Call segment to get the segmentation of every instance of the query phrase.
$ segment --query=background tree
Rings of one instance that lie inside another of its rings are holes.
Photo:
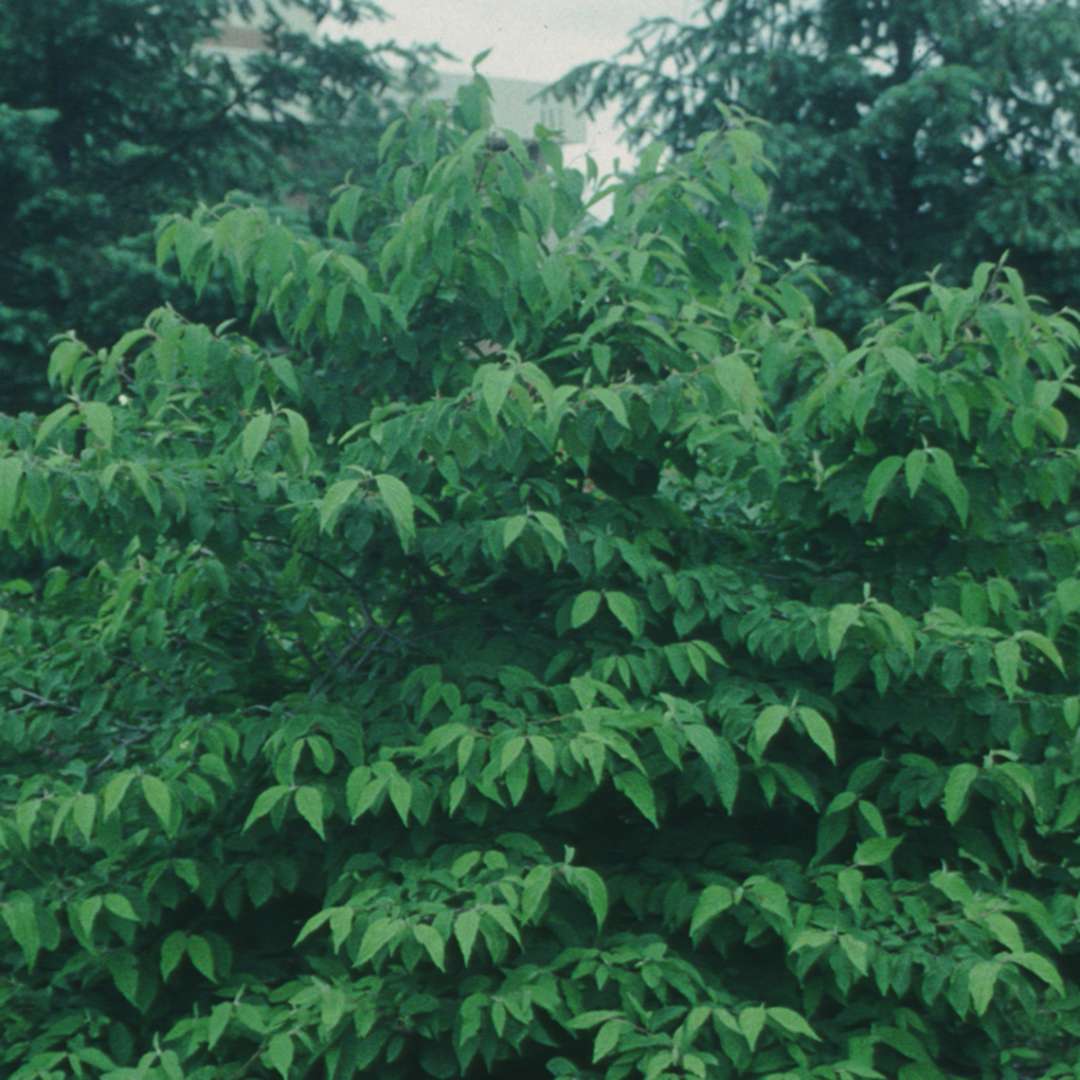
[[[850,331],[897,287],[941,265],[943,281],[963,282],[980,260],[996,260],[1005,249],[1032,289],[1055,305],[1076,304],[1080,291],[1080,71],[1080,8],[1075,0],[906,0],[901,4],[875,0],[708,0],[690,25],[666,18],[643,21],[618,59],[581,66],[557,84],[593,109],[616,100],[636,142],[659,136],[680,153],[718,122],[717,104],[738,105],[770,123],[765,142],[777,172],[767,215],[760,233],[760,250],[770,259],[797,258],[808,251],[821,263],[832,294],[821,306],[827,321]]]
[[[541,171],[518,139],[492,152],[480,81],[449,111],[436,104],[385,135],[378,205],[350,186],[330,212],[339,244],[291,232],[265,210],[227,206],[165,223],[160,248],[195,283],[221,273],[241,300],[276,319],[286,352],[161,309],[106,351],[63,340],[50,361],[61,402],[49,415],[0,418],[0,567],[32,552],[43,569],[0,583],[0,1058],[11,1080],[468,1076],[938,1078],[1067,1077],[1080,1066],[1077,876],[1080,584],[1075,494],[1080,467],[1059,404],[1076,394],[1077,324],[1031,303],[1013,270],[983,264],[968,287],[917,286],[855,352],[817,325],[805,295],[755,265],[750,221],[765,199],[757,137],[735,124],[659,171],[654,152],[616,192],[611,222],[586,231],[585,181],[543,143]],[[774,409],[793,366],[808,380],[795,408]]]
[[[0,411],[16,411],[42,393],[50,336],[78,325],[94,345],[107,343],[176,291],[154,266],[150,231],[155,214],[222,198],[233,187],[269,200],[329,189],[351,168],[361,172],[374,166],[374,146],[391,110],[380,94],[395,79],[385,61],[392,54],[416,67],[418,56],[393,48],[373,51],[354,41],[320,41],[288,29],[289,10],[351,22],[381,14],[368,0],[278,0],[254,5],[244,0],[179,0],[165,4],[132,3],[128,0],[11,0],[0,7],[0,177],[5,195],[0,217]],[[205,48],[223,22],[261,27],[266,47],[241,63]]]

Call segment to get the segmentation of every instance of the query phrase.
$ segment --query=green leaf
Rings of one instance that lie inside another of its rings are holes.
[[[415,537],[415,531],[413,498],[405,484],[396,477],[386,474],[380,474],[375,477],[375,482],[380,495],[391,515],[404,547]]]
[[[325,313],[328,334],[332,337],[336,336],[341,323],[348,284],[344,282],[340,282],[331,289],[327,297]]]
[[[978,766],[968,763],[962,763],[952,767],[944,788],[943,805],[946,817],[950,825],[956,823],[963,814],[967,804],[968,793],[979,772]]]
[[[615,787],[625,795],[645,818],[655,827],[659,828],[654,792],[648,780],[641,773],[631,770],[616,775],[614,779]]]
[[[615,392],[605,387],[594,387],[591,392],[593,397],[598,400],[622,427],[629,429],[630,425],[625,406],[620,396]]]
[[[281,383],[296,397],[300,397],[300,390],[293,365],[287,356],[277,353],[272,353],[268,360],[270,368]]]
[[[972,967],[968,976],[968,989],[973,1007],[977,1016],[984,1016],[991,1000],[1001,964],[996,961],[981,961]]]
[[[565,869],[570,885],[583,895],[596,921],[598,929],[602,928],[608,912],[608,897],[606,887],[602,879],[596,872],[589,868],[572,866]]]
[[[214,959],[212,950],[205,938],[200,935],[193,935],[188,938],[186,946],[187,954],[193,966],[208,979],[213,982],[217,981],[215,971]]]
[[[412,928],[414,937],[417,941],[427,952],[435,966],[441,971],[445,971],[445,943],[443,938],[433,926],[423,923],[417,923]]]
[[[87,427],[94,436],[109,450],[112,446],[114,427],[114,422],[112,412],[109,406],[103,402],[89,401],[81,404],[81,412]]]
[[[11,456],[0,459],[0,530],[5,529],[13,519],[17,503],[17,498],[21,479],[23,472],[23,463],[21,458]]]
[[[118,917],[133,922],[140,922],[139,918],[129,900],[121,894],[111,893],[104,896],[104,907]]]
[[[861,610],[856,604],[841,604],[834,607],[830,612],[827,625],[827,638],[829,653],[834,659],[838,654],[842,643],[849,629],[860,620]]]
[[[1014,635],[1017,641],[1030,643],[1049,660],[1063,675],[1067,674],[1064,662],[1057,648],[1052,641],[1043,634],[1030,630],[1020,630]]]
[[[594,617],[598,610],[601,602],[601,594],[594,590],[587,590],[576,597],[571,607],[570,620],[571,628],[576,629],[587,624]]]
[[[734,893],[729,887],[721,885],[710,885],[704,889],[696,904],[691,918],[690,933],[691,938],[696,940],[708,924],[734,904]]]
[[[950,501],[962,525],[966,524],[969,504],[968,492],[957,476],[951,456],[944,449],[934,448],[927,452],[933,457],[933,466],[930,475],[932,481]]]
[[[186,954],[187,942],[187,935],[181,931],[173,931],[166,937],[161,946],[160,955],[160,966],[162,981],[166,982]]]
[[[35,438],[35,448],[41,447],[55,430],[75,412],[75,406],[71,403],[66,403],[50,413],[40,421]]]
[[[790,1033],[807,1037],[820,1042],[820,1038],[802,1015],[791,1009],[784,1007],[769,1007],[766,1011],[769,1021],[784,1030]]]
[[[1060,975],[1052,962],[1042,955],[1031,952],[1009,953],[1002,958],[1006,961],[1016,964],[1030,971],[1064,998],[1065,988]]]
[[[306,419],[300,414],[290,409],[283,409],[288,424],[291,447],[296,457],[301,464],[305,463],[310,447],[310,433]]]
[[[266,441],[272,421],[271,415],[267,413],[261,413],[248,421],[243,432],[241,442],[242,455],[246,463],[250,466]]]
[[[624,1019],[619,1018],[606,1021],[598,1030],[594,1043],[592,1060],[594,1064],[610,1054],[617,1046],[620,1036],[629,1026]]]
[[[321,793],[317,788],[309,785],[305,785],[298,788],[295,793],[294,800],[297,811],[302,816],[321,839],[325,839],[325,835],[323,823],[323,801]]]
[[[140,782],[143,794],[147,804],[159,819],[166,832],[170,831],[172,816],[172,796],[166,784],[156,776],[145,774],[140,777]]]
[[[294,1056],[293,1040],[288,1033],[280,1032],[271,1037],[264,1056],[265,1062],[278,1071],[284,1080],[288,1080]]]
[[[1020,660],[1020,643],[1013,638],[996,642],[994,649],[995,663],[999,673],[1002,685],[1010,701],[1018,691],[1018,679]]]
[[[22,951],[28,969],[32,970],[41,947],[41,941],[37,917],[33,900],[27,893],[19,891],[8,894],[0,906],[0,913],[13,938]]]
[[[615,591],[606,591],[604,597],[608,608],[620,623],[630,634],[635,639],[641,635],[643,627],[643,619],[640,607],[637,602],[623,592]]]
[[[929,456],[925,450],[919,449],[910,452],[905,459],[905,478],[910,498],[914,498],[921,484],[929,463]]]
[[[340,510],[356,491],[359,485],[359,479],[351,478],[335,482],[328,490],[319,503],[319,511],[320,531],[328,531]]]
[[[389,779],[388,790],[389,798],[403,824],[407,825],[413,795],[412,788],[408,781],[396,773]]]
[[[479,374],[482,396],[485,404],[493,420],[498,417],[509,391],[515,380],[515,373],[512,368],[490,365],[485,365]]]
[[[480,917],[475,909],[469,908],[461,912],[454,921],[454,934],[461,951],[464,965],[468,965],[479,927]]]
[[[754,722],[753,735],[756,749],[759,754],[763,753],[771,740],[779,731],[790,714],[790,710],[788,706],[776,704],[768,706],[758,715]]]
[[[363,964],[375,956],[379,951],[396,937],[400,931],[401,925],[400,920],[387,918],[379,918],[372,921],[365,930],[355,961],[357,965]]]
[[[249,827],[272,810],[289,792],[289,788],[284,785],[274,785],[261,793],[256,799],[241,830],[246,831]]]
[[[903,459],[898,456],[890,456],[881,461],[874,467],[869,476],[863,494],[863,499],[866,515],[868,520],[872,519],[877,505],[890,485],[903,464]]]
[[[120,804],[126,792],[136,775],[133,770],[124,770],[114,775],[106,785],[102,793],[102,819],[108,819],[116,810]]]
[[[861,842],[857,847],[854,856],[854,864],[861,866],[869,866],[881,864],[889,859],[898,845],[902,842],[902,838],[874,837]]]
[[[832,730],[826,719],[812,708],[800,706],[798,710],[798,715],[809,737],[834,765],[836,764],[836,751],[835,742]]]
[[[521,534],[528,521],[527,515],[516,515],[508,517],[504,520],[503,531],[503,549],[508,551]]]
[[[547,865],[539,865],[533,867],[526,875],[523,884],[521,900],[521,918],[524,923],[535,919],[548,892],[553,872],[551,867]]]
[[[758,1039],[765,1025],[767,1012],[763,1006],[754,1006],[741,1010],[738,1017],[738,1025],[749,1045],[751,1051],[755,1050]]]

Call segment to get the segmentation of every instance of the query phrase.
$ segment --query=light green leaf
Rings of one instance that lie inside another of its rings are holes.
[[[504,520],[503,531],[503,549],[508,551],[521,534],[528,520],[526,515],[521,514],[508,517]]]
[[[1064,998],[1065,988],[1060,975],[1052,962],[1042,955],[1031,952],[1021,952],[1006,955],[1003,959],[1025,968],[1034,974]]]
[[[752,1006],[741,1011],[738,1016],[738,1024],[741,1032],[747,1040],[751,1051],[756,1048],[756,1044],[766,1022],[766,1009],[762,1006]]]
[[[481,390],[484,402],[492,418],[497,419],[509,391],[515,379],[515,371],[511,368],[494,365],[486,365],[481,370],[480,376]]]
[[[396,811],[401,819],[403,824],[407,825],[412,799],[412,788],[408,781],[396,773],[389,779],[388,790],[389,798]]]
[[[944,811],[949,824],[955,824],[962,815],[966,807],[968,793],[979,772],[978,767],[970,763],[962,763],[952,767],[944,788],[943,803]]]
[[[124,770],[114,775],[105,786],[102,795],[103,808],[102,813],[103,819],[108,819],[117,809],[136,774],[130,770]]]
[[[246,831],[252,824],[267,814],[288,794],[289,788],[284,785],[274,785],[261,793],[256,799],[241,831]]]
[[[957,476],[951,456],[944,449],[934,448],[928,451],[933,459],[933,467],[930,474],[931,480],[942,492],[951,503],[962,525],[966,524],[968,512],[969,500],[968,492]]]
[[[570,620],[571,628],[576,629],[588,623],[595,615],[599,608],[601,600],[601,594],[594,590],[588,590],[578,594],[571,607]]]
[[[54,431],[69,417],[75,412],[75,405],[69,402],[58,407],[42,419],[38,427],[35,439],[35,448],[43,445]]]
[[[172,796],[166,784],[157,777],[145,773],[139,778],[144,797],[151,810],[156,814],[165,830],[169,832],[172,815]]]
[[[836,764],[836,752],[835,741],[832,730],[827,720],[812,708],[802,706],[798,707],[798,715],[809,737],[834,765]]]
[[[985,1014],[992,998],[995,985],[1001,965],[998,961],[981,961],[973,966],[969,973],[968,980],[968,988],[974,1010],[979,1017]]]
[[[1030,630],[1020,630],[1014,636],[1019,641],[1029,643],[1039,651],[1065,676],[1066,672],[1064,662],[1055,644],[1043,634]]]
[[[328,490],[319,503],[320,531],[327,531],[343,506],[359,487],[359,481],[356,477],[335,482]]]
[[[626,1020],[620,1018],[606,1021],[598,1030],[594,1043],[592,1060],[594,1064],[609,1054],[616,1048],[620,1036],[624,1031],[629,1029],[629,1025]]]
[[[570,866],[566,871],[569,882],[576,890],[582,893],[596,920],[598,929],[602,927],[608,911],[608,897],[606,887],[602,879],[596,872],[589,868]]]
[[[855,604],[841,604],[834,607],[830,612],[827,625],[827,641],[830,655],[835,658],[838,654],[842,643],[849,629],[860,620],[861,609]]]
[[[608,608],[620,623],[630,634],[635,639],[641,635],[643,627],[643,620],[641,610],[637,602],[625,593],[618,591],[608,591],[603,594]]]
[[[1020,643],[1012,638],[997,642],[994,648],[994,657],[1001,681],[1010,701],[1018,691],[1018,679],[1020,660]]]
[[[73,820],[88,844],[90,840],[97,811],[97,800],[95,796],[87,793],[83,793],[76,796],[73,803],[71,814]]]
[[[301,464],[305,463],[310,447],[310,436],[309,427],[305,418],[300,414],[290,409],[284,409],[283,411],[288,423],[291,446],[296,457]]]
[[[547,533],[564,549],[566,548],[566,538],[561,524],[555,516],[548,512],[540,511],[535,511],[533,516],[543,530]]]
[[[902,838],[874,837],[860,843],[856,849],[854,856],[855,865],[864,866],[878,865],[888,860],[898,845],[902,842]]]
[[[187,941],[187,935],[180,931],[174,931],[167,936],[162,944],[160,952],[160,967],[162,980],[166,983],[186,953]]]
[[[187,954],[193,966],[209,980],[216,982],[214,959],[212,950],[205,938],[200,935],[193,935],[188,938],[186,946]]]
[[[880,461],[872,470],[866,483],[863,495],[864,508],[868,520],[872,518],[877,505],[890,485],[903,464],[903,459],[898,456],[890,456]]]
[[[461,951],[464,965],[468,965],[479,927],[480,917],[475,909],[469,908],[461,912],[454,921],[454,934]]]
[[[440,971],[445,971],[445,943],[442,937],[433,926],[423,923],[417,923],[412,928],[414,937],[417,941],[428,953],[432,961]]]
[[[325,313],[328,334],[332,337],[337,334],[342,318],[346,294],[348,286],[346,282],[340,282],[331,289],[327,297]]]
[[[41,941],[36,912],[32,898],[25,892],[8,893],[0,907],[0,913],[15,941],[22,951],[27,967],[32,970],[41,947]]]
[[[719,915],[734,905],[734,894],[729,887],[721,885],[710,885],[704,889],[696,904],[691,918],[690,933],[691,938],[696,940],[702,930]]]
[[[366,929],[362,938],[355,962],[359,965],[374,957],[380,950],[397,936],[401,928],[400,920],[383,917],[373,920]]]
[[[790,1033],[804,1036],[820,1042],[820,1037],[814,1031],[802,1015],[791,1009],[783,1007],[769,1007],[766,1011],[768,1019],[777,1026]]]
[[[104,898],[104,907],[118,917],[133,922],[138,922],[139,918],[129,900],[123,895],[116,893],[109,893]]]
[[[307,784],[298,788],[295,793],[294,800],[297,811],[302,816],[321,839],[325,839],[325,835],[323,823],[323,800],[320,791],[314,787]]]
[[[550,886],[553,872],[551,867],[547,865],[538,865],[531,868],[524,880],[521,899],[521,916],[523,923],[533,920],[538,913]]]
[[[296,396],[300,397],[300,389],[292,363],[287,356],[280,354],[272,354],[269,358],[269,365],[274,374],[282,384]]]
[[[94,436],[108,449],[112,446],[114,427],[113,415],[109,406],[103,402],[89,401],[81,404],[81,411],[87,427]]]
[[[250,466],[264,445],[270,429],[272,418],[270,414],[264,412],[252,418],[246,425],[242,434],[241,445],[242,455],[246,463]]]
[[[617,393],[606,387],[594,387],[591,393],[594,398],[600,402],[622,427],[629,429],[630,425],[625,405]]]
[[[289,1034],[280,1031],[271,1038],[264,1056],[265,1062],[278,1071],[284,1080],[288,1079],[294,1056],[293,1040]]]
[[[383,501],[392,516],[404,546],[415,536],[414,507],[412,496],[404,483],[394,476],[387,474],[380,474],[375,477],[376,486]]]
[[[755,718],[753,733],[755,746],[759,754],[763,753],[771,739],[777,734],[789,716],[790,710],[788,706],[776,704],[768,706]]]
[[[12,521],[17,503],[17,497],[23,470],[23,463],[21,458],[10,456],[0,459],[0,530],[5,529]]]
[[[655,827],[659,827],[654,793],[648,780],[641,773],[631,770],[616,775],[614,779],[615,787],[625,795],[645,818]]]
[[[905,460],[905,478],[910,498],[914,498],[921,484],[929,462],[929,457],[926,451],[922,449],[910,451]]]

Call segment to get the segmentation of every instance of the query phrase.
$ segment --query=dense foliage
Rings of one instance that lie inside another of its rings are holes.
[[[654,151],[615,193],[612,220],[589,228],[586,177],[561,165],[557,146],[488,141],[482,80],[449,111],[436,105],[389,131],[381,144],[383,206],[350,187],[331,212],[336,236],[370,238],[350,252],[291,233],[264,211],[226,206],[165,224],[159,250],[197,284],[224,277],[238,300],[276,322],[287,349],[266,351],[236,327],[211,329],[162,308],[108,350],[60,342],[50,372],[66,399],[47,415],[4,419],[0,428],[0,565],[25,567],[0,585],[0,1065],[11,1080],[470,1076],[934,1078],[1070,1077],[1080,1065],[1076,820],[1080,819],[1077,464],[1064,413],[1080,338],[1075,322],[1031,304],[1014,269],[983,264],[967,287],[911,286],[855,351],[817,325],[794,272],[771,280],[754,260],[752,222],[765,197],[757,135],[733,121],[661,170]]]
[[[12,412],[42,398],[50,335],[77,326],[97,345],[106,344],[177,291],[153,265],[152,216],[194,205],[199,198],[217,202],[233,187],[267,199],[310,192],[312,178],[327,190],[349,171],[370,169],[386,112],[376,97],[392,79],[385,52],[374,52],[354,41],[317,41],[283,21],[292,11],[353,21],[380,13],[369,0],[260,0],[174,0],[160,4],[113,0],[5,0],[0,9],[0,222],[0,410]],[[242,24],[263,29],[264,48],[246,59],[205,48],[223,23]]]
[[[561,83],[595,107],[616,100],[641,141],[659,135],[680,152],[716,123],[716,103],[741,106],[770,123],[765,146],[778,171],[759,245],[764,255],[777,260],[809,253],[823,264],[833,297],[822,306],[830,323],[851,330],[893,290],[941,265],[941,281],[959,285],[980,260],[995,260],[1005,248],[1030,287],[1056,306],[1075,303],[1080,290],[1080,95],[1080,4],[1073,0],[905,0],[900,4],[870,0],[706,0],[691,24],[656,18],[640,25],[620,58],[578,68]]]

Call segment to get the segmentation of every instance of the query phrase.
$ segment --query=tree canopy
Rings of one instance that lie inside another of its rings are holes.
[[[1080,290],[1080,70],[1080,7],[1075,0],[905,0],[904,4],[872,0],[707,0],[689,25],[669,18],[644,21],[620,57],[579,67],[558,84],[593,108],[616,101],[637,142],[660,136],[680,153],[718,122],[717,104],[738,105],[768,122],[766,148],[777,170],[759,249],[774,261],[809,253],[822,264],[833,295],[821,306],[830,324],[850,332],[895,289],[941,265],[941,281],[960,285],[979,261],[996,260],[1005,249],[1032,289],[1057,306],[1075,303]]]
[[[662,166],[659,144],[615,190],[611,221],[589,225],[590,184],[542,140],[539,163],[512,134],[492,148],[479,78],[449,108],[432,104],[386,132],[376,193],[348,186],[330,211],[336,244],[291,231],[264,209],[226,205],[163,222],[158,252],[197,287],[221,277],[242,308],[274,322],[283,347],[268,348],[237,325],[209,328],[164,307],[106,349],[64,339],[49,363],[57,396],[48,414],[0,418],[0,567],[25,566],[0,584],[0,1063],[11,1080],[419,1077],[985,1078],[1070,1076],[1080,1064],[1076,822],[1080,816],[1078,457],[1061,406],[1072,395],[1080,327],[1030,300],[1015,269],[983,263],[964,287],[913,283],[853,351],[817,322],[796,268],[776,277],[754,255],[753,224],[765,202],[760,139],[734,118]]]
[[[0,219],[5,248],[0,254],[0,410],[17,411],[42,391],[50,335],[78,326],[96,346],[106,344],[176,291],[155,267],[149,235],[154,215],[221,199],[232,188],[271,198],[339,183],[348,169],[371,169],[386,110],[377,96],[393,79],[386,50],[373,51],[354,41],[319,41],[290,29],[289,11],[352,22],[380,14],[368,0],[273,0],[254,5],[247,0],[174,0],[160,5],[127,0],[9,0],[0,7],[0,183],[5,194]],[[205,47],[229,20],[261,29],[263,47],[244,61]],[[389,47],[399,57],[418,63],[418,55]]]

